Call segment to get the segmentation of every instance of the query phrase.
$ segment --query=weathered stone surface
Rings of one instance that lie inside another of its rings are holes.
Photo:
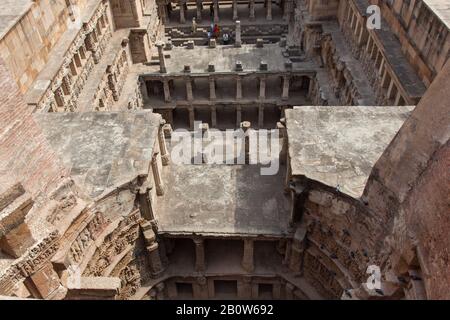
[[[43,299],[47,298],[59,288],[61,284],[58,276],[52,267],[50,263],[45,264],[39,271],[30,276],[30,279],[26,281],[31,291],[32,290],[36,290]]]
[[[353,197],[360,197],[362,193],[373,166],[409,115],[413,108],[407,107],[389,108],[367,107],[300,107],[293,110],[286,110],[286,117],[292,175],[303,175],[310,179],[320,182],[332,188],[336,188]]]
[[[152,156],[153,146],[147,141],[154,141],[157,137],[159,127],[160,117],[148,111],[142,111],[133,113],[97,113],[35,114],[36,121],[41,125],[43,132],[54,149],[59,155],[65,166],[71,170],[72,177],[93,197],[100,195],[121,181],[127,181],[143,174],[148,174],[148,166]]]
[[[2,0],[0,10],[0,297],[51,299],[373,299],[448,299],[449,196],[449,114],[448,109],[449,51],[449,6],[442,0],[402,1],[349,0],[345,1],[284,0],[279,3],[250,1],[248,6],[233,1],[213,1],[210,14],[221,30],[212,34],[200,1],[182,1],[169,7],[166,0],[80,0],[60,1]],[[234,144],[234,157],[242,157],[246,165],[212,162],[211,154],[194,149],[195,155],[203,155],[200,161],[181,163],[171,154],[180,131],[171,128],[196,130],[194,142],[214,147],[219,155],[226,151],[221,140],[199,142],[198,134],[212,140],[223,129],[241,129],[247,134],[279,133],[280,153],[271,145],[279,171],[266,176],[261,165],[250,165],[251,145],[249,136]],[[379,4],[382,14],[381,29],[366,28],[368,5]],[[381,286],[376,290],[368,287],[368,267],[381,266]]]

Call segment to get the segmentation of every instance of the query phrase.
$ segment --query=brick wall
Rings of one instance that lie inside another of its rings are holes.
[[[36,196],[42,191],[48,190],[65,175],[65,171],[56,155],[53,152],[42,134],[40,129],[33,119],[32,111],[25,103],[17,85],[12,76],[7,69],[4,62],[0,59],[0,175],[3,181],[14,181],[21,182],[27,191]]]

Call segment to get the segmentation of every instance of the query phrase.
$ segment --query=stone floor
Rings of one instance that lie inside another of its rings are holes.
[[[267,44],[262,48],[258,48],[254,45],[244,45],[240,48],[236,48],[232,45],[219,46],[214,49],[198,46],[192,50],[180,47],[174,47],[170,52],[171,58],[166,60],[168,73],[175,73],[182,72],[185,65],[189,64],[191,67],[191,72],[195,72],[199,73],[206,72],[210,63],[214,64],[216,72],[224,72],[235,71],[235,65],[237,61],[241,61],[244,71],[253,71],[258,70],[261,61],[265,61],[268,65],[268,71],[275,71],[284,70],[284,63],[286,59],[283,55],[282,48],[277,44]]]
[[[276,176],[261,176],[259,166],[237,165],[178,165],[171,163],[169,167],[164,167],[163,178],[166,185],[166,194],[162,197],[158,198],[157,217],[162,233],[169,232],[173,234],[193,233],[202,234],[239,234],[256,235],[260,234],[280,236],[288,232],[289,209],[290,201],[283,191],[283,178],[285,170],[282,166]]]

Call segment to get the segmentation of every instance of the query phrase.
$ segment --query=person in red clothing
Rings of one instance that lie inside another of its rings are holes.
[[[218,38],[220,35],[220,30],[218,25],[216,24],[215,23],[213,30],[213,34],[215,38]]]

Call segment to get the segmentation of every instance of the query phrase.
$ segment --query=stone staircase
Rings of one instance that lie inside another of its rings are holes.
[[[241,39],[244,44],[255,44],[257,39],[263,39],[265,43],[274,43],[279,42],[282,37],[288,32],[288,26],[285,24],[272,24],[268,25],[242,25],[242,34]],[[166,38],[171,39],[173,46],[185,46],[188,41],[194,41],[195,45],[207,45],[208,43],[207,37],[210,26],[204,25],[198,26],[196,32],[192,34],[191,26],[187,26],[167,27],[165,31]],[[234,24],[229,24],[227,25],[220,25],[221,31],[231,34],[233,38],[235,35],[235,28]]]
[[[305,55],[302,51],[299,46],[288,46],[284,52],[283,51],[283,55],[290,59],[293,62],[303,62],[305,59]]]

